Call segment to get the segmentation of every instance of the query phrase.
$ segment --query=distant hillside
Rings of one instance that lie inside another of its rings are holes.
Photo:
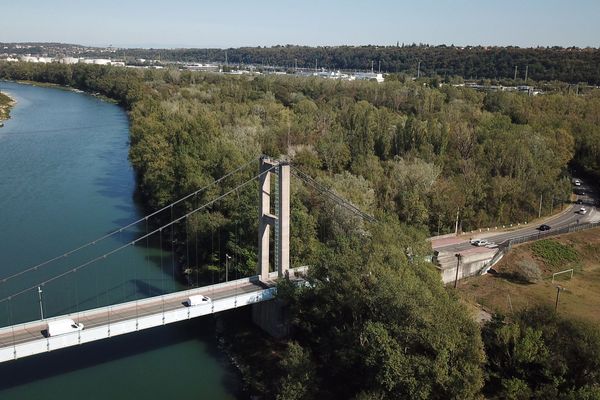
[[[600,49],[556,48],[543,48],[527,49],[508,47],[472,47],[462,48],[451,46],[393,46],[384,47],[370,46],[352,47],[348,46],[327,47],[277,46],[268,48],[250,47],[223,50],[219,49],[128,50],[126,54],[144,58],[159,58],[163,60],[192,61],[214,61],[225,62],[225,52],[229,63],[261,64],[292,68],[296,65],[302,68],[324,67],[329,69],[362,70],[373,68],[388,72],[404,72],[415,76],[419,60],[421,74],[425,76],[459,76],[469,79],[512,79],[517,65],[517,77],[524,80],[526,67],[530,79],[540,81],[558,80],[571,83],[586,82],[592,84],[600,84]]]
[[[283,68],[320,68],[352,70],[380,69],[384,72],[416,74],[419,62],[422,76],[460,76],[467,79],[513,79],[517,66],[517,78],[524,81],[526,68],[529,80],[548,81],[556,80],[572,83],[586,82],[595,85],[600,84],[600,48],[559,48],[478,47],[432,46],[424,45],[311,47],[290,45],[269,47],[251,47],[224,49],[132,49],[100,48],[51,43],[0,44],[0,52],[19,54],[39,53],[87,56],[105,56],[151,59],[159,59],[163,61],[210,62],[267,65]]]

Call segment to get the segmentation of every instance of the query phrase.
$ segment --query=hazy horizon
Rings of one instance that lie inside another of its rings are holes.
[[[23,0],[3,5],[3,28],[0,34],[0,42],[56,42],[98,47],[149,48],[228,48],[268,46],[291,44],[302,46],[361,46],[365,45],[392,46],[397,43],[464,46],[573,47],[600,47],[600,3],[593,0],[575,0],[568,3],[557,0],[502,1],[476,0],[439,1],[429,0],[414,2],[383,0],[366,3],[331,0],[326,3],[311,0],[301,3],[284,0],[268,0],[251,3],[238,0],[228,1],[226,7],[213,3],[204,4],[190,0],[175,0],[166,5],[155,1],[132,0],[128,2],[107,0],[101,4],[77,4],[76,8],[69,0],[59,0],[49,3],[38,0]]]

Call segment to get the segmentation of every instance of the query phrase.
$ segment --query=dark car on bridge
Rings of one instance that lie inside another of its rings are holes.
[[[551,229],[551,227],[549,225],[543,224],[538,227],[538,230],[542,231],[546,231]]]

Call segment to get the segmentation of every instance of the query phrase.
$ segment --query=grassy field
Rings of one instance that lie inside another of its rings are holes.
[[[482,305],[488,311],[509,314],[514,311],[540,304],[546,304],[554,307],[557,295],[557,286],[561,287],[558,309],[560,314],[600,323],[600,228],[576,233],[563,235],[554,238],[517,246],[493,268],[498,273],[465,279],[459,283],[459,294],[466,303]],[[517,277],[524,264],[538,266],[542,279],[532,283],[527,283]],[[552,284],[552,273],[574,268],[573,278],[568,274],[560,275]]]

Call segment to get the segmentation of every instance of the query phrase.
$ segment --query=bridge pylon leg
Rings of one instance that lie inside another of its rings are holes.
[[[279,277],[284,276],[289,269],[290,201],[290,166],[288,162],[283,162],[263,157],[260,161],[260,170],[261,174],[259,182],[259,221],[258,244],[258,273],[262,281],[268,281],[270,269],[270,228],[276,228],[275,245],[277,253],[274,258],[276,269]],[[271,211],[271,174],[277,174],[277,200],[273,214]]]

